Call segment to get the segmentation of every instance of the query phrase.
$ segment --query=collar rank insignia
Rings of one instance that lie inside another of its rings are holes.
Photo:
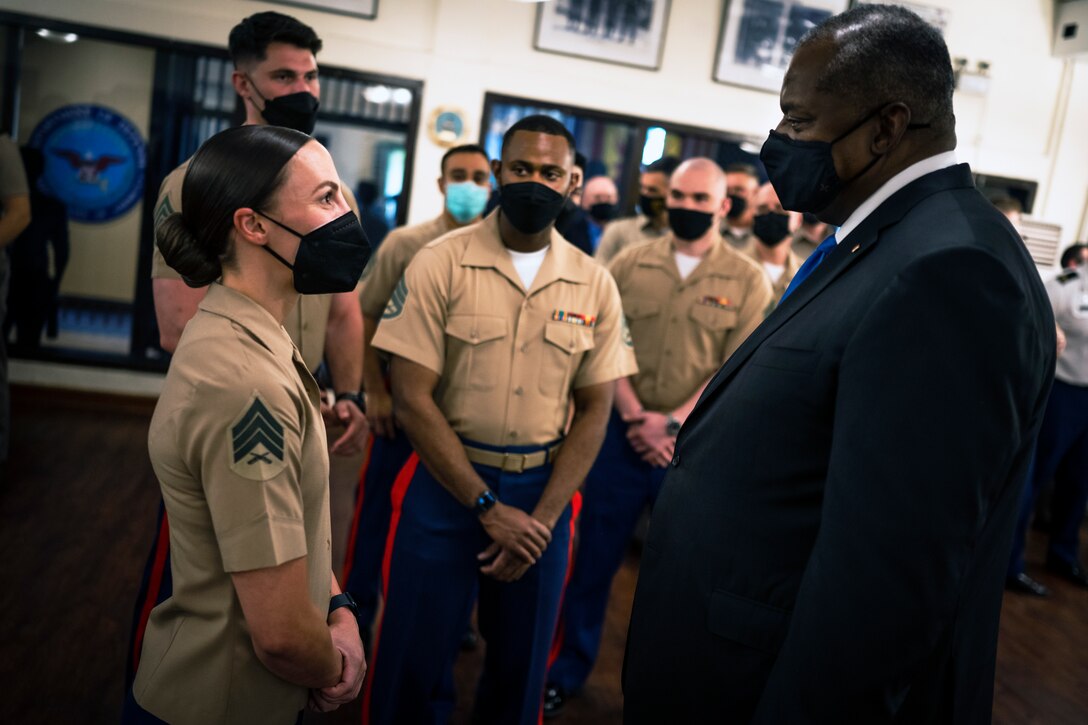
[[[284,427],[256,393],[248,405],[230,426],[229,433],[231,441],[231,456],[230,467],[237,474],[252,480],[263,481],[273,477],[282,471],[286,465],[284,450]]]
[[[730,309],[732,306],[731,300],[726,297],[708,295],[703,297],[698,304],[714,307],[720,309]]]
[[[1058,275],[1057,279],[1061,284],[1065,284],[1070,281],[1077,279],[1078,275],[1077,270],[1070,269],[1065,271]]]
[[[552,320],[585,327],[595,327],[597,319],[596,316],[591,316],[557,309],[553,311],[551,318]]]

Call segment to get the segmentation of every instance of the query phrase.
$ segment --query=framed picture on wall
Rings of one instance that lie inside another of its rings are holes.
[[[827,18],[846,9],[849,0],[725,0],[722,13],[722,21],[713,76],[714,81],[778,93],[786,70],[799,40],[806,32]]]
[[[556,0],[538,6],[535,31],[534,49],[655,70],[660,67],[669,10],[670,0]]]
[[[865,4],[890,4],[899,6],[909,10],[920,16],[924,20],[938,29],[943,35],[950,19],[950,10],[946,8],[912,2],[901,2],[889,0],[853,0],[852,5]]]
[[[266,4],[271,3],[275,4],[299,7],[372,20],[376,19],[378,8],[378,0],[254,0]]]

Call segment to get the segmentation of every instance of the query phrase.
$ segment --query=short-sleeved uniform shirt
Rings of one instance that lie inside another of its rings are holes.
[[[601,264],[606,265],[620,252],[626,248],[650,243],[667,235],[670,230],[655,228],[649,218],[643,215],[611,221],[605,228],[594,256]]]
[[[331,544],[326,434],[319,410],[318,387],[286,332],[266,309],[235,290],[213,282],[178,344],[150,425],[148,450],[162,493],[169,522],[173,594],[152,611],[145,634],[141,662],[134,685],[135,698],[143,708],[169,723],[293,723],[307,701],[307,690],[278,678],[258,660],[230,574],[279,565],[306,556],[310,600],[323,612],[328,606],[331,582]]]
[[[1056,322],[1065,334],[1067,342],[1065,350],[1057,359],[1056,377],[1064,383],[1081,386],[1088,386],[1088,278],[1079,270],[1064,270],[1057,277],[1046,282],[1045,287],[1050,298]]]
[[[686,279],[681,279],[675,260],[675,244],[672,235],[655,243],[623,251],[609,267],[619,289],[634,345],[639,371],[632,381],[636,393],[644,408],[657,412],[671,412],[693,396],[753,330],[762,322],[772,300],[770,283],[762,269],[748,257],[731,249],[718,237],[704,258]]]
[[[820,242],[814,242],[804,235],[800,229],[794,233],[791,243],[791,249],[798,257],[802,262],[810,256],[818,246]]]
[[[409,263],[420,249],[456,227],[444,213],[431,220],[417,225],[394,229],[378,248],[364,274],[360,292],[362,314],[372,319],[379,319]]]
[[[323,358],[329,311],[332,295],[300,295],[297,304],[284,321],[283,326],[301,353],[311,371],[316,370]],[[171,214],[182,210],[181,195],[183,182],[191,158],[167,175],[160,188],[154,219],[156,230],[161,222]],[[181,279],[180,275],[168,265],[156,245],[153,252],[152,277],[163,279]],[[355,198],[347,186],[341,184],[341,190],[350,208],[358,216],[359,212]]]
[[[745,253],[752,253],[753,247],[757,242],[757,238],[751,230],[735,230],[727,225],[722,225],[722,236],[732,249]]]
[[[794,253],[791,249],[787,257],[783,272],[776,281],[771,281],[773,298],[775,305],[779,301],[798,270],[803,260]],[[766,271],[758,257],[755,245],[747,253],[760,267]],[[781,242],[785,245],[789,242]]]
[[[616,380],[636,372],[633,350],[628,345],[619,296],[608,272],[552,230],[551,243],[530,289],[526,290],[500,237],[497,210],[480,223],[448,233],[417,253],[387,305],[373,342],[375,347],[424,366],[441,376],[433,397],[454,431],[465,439],[494,446],[542,445],[562,437],[566,428],[571,390]]]

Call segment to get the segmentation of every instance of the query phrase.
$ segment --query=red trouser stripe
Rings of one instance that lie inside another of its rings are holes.
[[[345,554],[345,561],[340,581],[345,587],[353,566],[356,542],[365,492],[365,482],[371,459],[375,436],[372,432],[367,441],[366,456],[359,472],[357,493],[352,522]]]
[[[418,454],[413,452],[407,460],[395,479],[391,494],[392,512],[382,565],[382,590],[384,607],[389,608],[389,587],[391,563],[395,539],[402,511],[403,502],[419,462]],[[370,659],[370,666],[365,686],[362,713],[362,724],[367,725],[369,717],[371,693],[378,650],[381,638],[381,622],[379,622]]]
[[[138,670],[144,635],[151,611],[155,607],[169,551],[169,530],[168,519],[164,510],[156,546],[152,568],[149,578],[147,592],[142,606],[135,636],[132,655],[133,673]]]
[[[566,589],[571,577],[574,561],[574,545],[577,523],[582,506],[582,496],[580,491],[576,491],[573,496],[571,502],[572,513],[570,523],[570,534],[568,544],[568,561],[559,608],[559,616],[547,664],[549,670],[556,660],[561,650],[564,633],[564,622],[561,614]],[[543,702],[538,718],[538,725],[543,724]]]

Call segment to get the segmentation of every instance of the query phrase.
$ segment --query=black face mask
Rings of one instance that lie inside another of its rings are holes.
[[[668,208],[668,215],[669,225],[676,237],[685,241],[693,241],[702,237],[710,227],[713,221],[713,214],[708,212],[702,212],[695,210],[679,208]]]
[[[753,223],[753,232],[760,242],[769,247],[773,247],[788,239],[789,235],[789,215],[771,212],[763,214],[755,215]]]
[[[251,86],[256,94],[264,102],[264,108],[260,113],[268,124],[294,129],[308,135],[312,134],[315,124],[319,101],[310,92],[303,91],[271,99],[267,99],[261,95],[253,81],[249,78]]]
[[[738,219],[744,214],[747,209],[747,199],[738,195],[729,195],[728,197],[732,203],[729,211],[727,214],[727,219],[732,220]]]
[[[863,169],[848,180],[841,180],[836,172],[832,152],[832,146],[851,134],[880,112],[882,106],[867,114],[851,127],[830,142],[796,140],[774,130],[769,131],[769,137],[761,149],[760,158],[784,208],[795,211],[814,213],[826,208],[845,188],[869,171],[882,156],[875,156]],[[926,128],[931,124],[909,124],[907,130]]]
[[[264,213],[260,214],[300,239],[299,247],[293,265],[265,244],[264,249],[294,273],[294,287],[300,294],[325,294],[353,291],[369,258],[371,250],[366,235],[354,213],[349,211],[343,215],[304,235],[299,233]]]
[[[639,207],[641,212],[648,217],[655,218],[665,211],[665,201],[664,197],[640,195],[639,200]]]
[[[617,214],[617,205],[609,203],[598,203],[590,206],[589,211],[589,215],[598,223],[610,221],[616,218]]]
[[[524,234],[536,234],[544,230],[556,221],[567,200],[565,196],[545,185],[537,182],[519,182],[503,185],[500,189],[500,204],[502,213],[515,229]]]

